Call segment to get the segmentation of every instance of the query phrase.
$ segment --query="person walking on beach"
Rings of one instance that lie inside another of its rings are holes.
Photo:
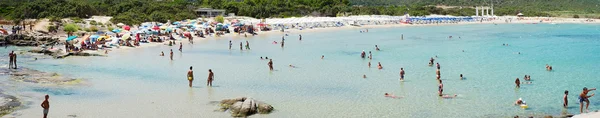
[[[170,59],[173,60],[173,52],[171,48],[170,53]]]
[[[268,63],[268,66],[271,71],[273,71],[273,63],[271,58]]]
[[[45,95],[45,99],[41,104],[42,109],[43,107],[43,118],[47,118],[47,117],[49,110],[50,107],[48,99],[49,99],[49,95]]]
[[[515,82],[516,86],[516,88],[520,88],[520,83],[521,83],[519,79],[520,78],[516,78]]]
[[[250,42],[246,41],[246,49],[249,50],[250,50],[249,43]]]
[[[214,74],[210,68],[208,71],[209,73],[207,81],[207,86],[213,87],[212,86],[212,82],[214,79]]]
[[[229,48],[231,51],[232,45],[232,41],[230,39],[229,44]]]
[[[565,94],[563,98],[564,100],[564,102],[563,107],[566,108],[567,108],[568,104],[568,90],[565,90],[564,94]]]
[[[588,90],[588,88],[586,87],[584,87],[582,92],[579,96],[580,108],[580,113],[583,113],[583,106],[584,102],[588,103],[586,105],[586,112],[590,112],[587,110],[589,110],[588,108],[590,103],[589,100],[589,98],[595,95],[596,94],[593,94],[589,96],[587,96],[588,92],[591,91],[596,90],[596,88],[593,88]]]
[[[187,73],[187,78],[189,82],[189,87],[192,87],[192,83],[194,78],[193,76],[193,72],[192,68],[194,67],[190,66],[189,71]]]
[[[13,67],[13,63],[14,57],[13,59],[14,51],[13,51],[9,53],[9,69],[12,69]]]
[[[182,52],[182,47],[183,45],[181,41],[180,44],[179,51]]]
[[[400,80],[403,81],[404,80],[405,70],[404,72],[403,68],[401,68],[400,73]]]

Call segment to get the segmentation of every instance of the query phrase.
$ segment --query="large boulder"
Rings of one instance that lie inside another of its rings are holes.
[[[270,105],[263,102],[257,101],[251,98],[241,97],[240,98],[228,99],[221,100],[220,107],[221,105],[221,111],[225,111],[229,110],[230,111],[232,116],[235,117],[244,117],[252,115],[256,113],[267,114],[271,112],[274,108]]]
[[[30,46],[47,45],[51,45],[55,44],[59,42],[59,40],[58,38],[54,38],[47,36],[32,36],[21,34],[13,34],[3,37],[3,41],[8,44],[10,45],[23,46]]]
[[[272,112],[274,108],[270,105],[263,102],[257,101],[257,112],[261,114],[267,114],[271,112],[271,110]]]

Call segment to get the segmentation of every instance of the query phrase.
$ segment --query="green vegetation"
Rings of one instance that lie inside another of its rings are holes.
[[[90,31],[95,32],[99,31],[97,30],[99,29],[95,26],[91,26],[89,27]]]
[[[241,16],[248,16],[257,18],[290,17],[307,16],[305,15],[318,16],[368,15],[372,14],[391,15],[403,15],[405,12],[415,16],[434,14],[447,15],[458,15],[469,16],[475,14],[474,6],[491,6],[493,3],[495,10],[495,15],[514,15],[521,12],[527,16],[551,16],[572,17],[575,15],[582,17],[600,17],[600,3],[596,0],[497,0],[490,1],[488,0],[159,0],[48,0],[3,0],[0,3],[0,19],[9,19],[14,21],[18,21],[29,18],[50,18],[54,19],[67,18],[72,18],[75,22],[79,22],[78,18],[86,18],[95,15],[101,15],[114,16],[110,21],[114,23],[137,24],[150,21],[165,22],[169,20],[174,21],[197,18],[194,9],[202,7],[208,7],[218,9],[224,9],[229,13],[234,13]],[[437,7],[434,5],[440,5],[455,6],[443,8]]]
[[[224,23],[224,17],[221,15],[215,17],[215,21],[219,22],[220,23]]]
[[[63,29],[64,31],[69,33],[70,34],[73,32],[75,32],[79,30],[79,26],[78,26],[75,24],[65,24]]]

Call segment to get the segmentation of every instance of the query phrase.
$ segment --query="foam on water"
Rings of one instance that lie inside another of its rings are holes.
[[[431,26],[369,29],[369,33],[358,33],[358,29],[329,31],[302,34],[303,40],[299,42],[297,33],[286,36],[285,49],[270,42],[281,41],[281,35],[248,37],[252,51],[239,51],[239,43],[247,40],[224,38],[196,41],[194,45],[184,44],[183,53],[177,51],[178,46],[163,46],[114,52],[108,57],[80,57],[57,60],[41,60],[33,62],[24,62],[24,66],[45,71],[56,72],[77,78],[84,78],[93,84],[89,87],[85,87],[53,90],[48,88],[18,89],[22,91],[32,91],[40,93],[56,93],[51,99],[53,106],[51,116],[62,117],[73,114],[82,117],[228,117],[230,113],[214,112],[217,107],[209,102],[241,96],[249,96],[273,105],[277,109],[274,113],[257,117],[504,117],[514,115],[545,114],[559,115],[562,111],[563,90],[570,90],[568,113],[578,114],[578,95],[583,87],[600,87],[600,81],[593,75],[600,71],[597,66],[600,61],[600,32],[597,25],[563,24],[556,25],[542,24],[502,24],[492,25]],[[427,65],[429,58],[437,55],[440,64],[445,94],[459,94],[457,99],[440,99],[437,95],[437,82],[435,78],[435,68]],[[526,74],[531,76],[533,84],[523,86],[515,90],[514,78],[522,78]],[[194,66],[196,79],[192,89],[187,87],[186,73],[189,66]],[[42,111],[33,104],[34,108],[17,111],[24,117],[36,117]],[[208,69],[212,69],[215,74],[214,88],[204,87]],[[372,68],[367,67],[368,59],[360,59],[361,50],[373,52]],[[517,98],[523,98],[531,109],[524,110],[512,105]],[[274,60],[275,71],[269,72],[266,60],[259,60],[262,55]],[[590,110],[598,110],[600,98],[592,97]],[[385,92],[405,97],[401,99],[389,99],[382,96]],[[400,67],[406,70],[405,82],[398,82]],[[174,62],[168,59],[169,49],[174,49]],[[551,72],[545,71],[545,64],[550,64],[555,69]],[[228,50],[228,40],[234,40],[232,50]],[[384,70],[375,69],[377,62],[381,62]],[[459,74],[463,74],[468,79],[459,81]],[[374,45],[379,45],[382,51],[374,51]],[[160,51],[164,51],[167,56],[159,58]],[[299,68],[289,68],[289,63]],[[325,59],[321,61],[320,56],[325,54]],[[399,39],[403,33],[404,40]],[[511,46],[501,46],[506,43]],[[367,75],[367,80],[361,77]]]

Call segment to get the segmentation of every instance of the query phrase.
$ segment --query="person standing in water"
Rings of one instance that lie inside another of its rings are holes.
[[[214,74],[211,69],[207,70],[209,71],[209,73],[207,81],[207,86],[213,87],[212,86],[212,82],[214,79]]]
[[[589,110],[588,108],[590,103],[589,100],[589,98],[595,95],[595,94],[590,95],[592,96],[587,96],[588,92],[591,91],[596,90],[596,88],[593,88],[588,90],[588,88],[586,87],[584,87],[582,92],[579,96],[580,108],[580,113],[583,113],[583,108],[584,102],[588,103],[586,105],[586,112],[590,112],[587,110]]]
[[[436,79],[440,80],[441,76],[440,69],[436,69]]]
[[[243,42],[240,42],[240,50],[243,50]]]
[[[284,45],[284,40],[282,36],[281,46],[283,49]]]
[[[231,51],[232,45],[232,41],[230,39],[229,44],[229,48]]]
[[[563,107],[566,108],[567,108],[568,104],[568,90],[565,90],[564,94],[565,94],[563,98],[564,100],[564,102]]]
[[[14,51],[12,51],[13,55],[12,54],[13,58],[13,65],[14,63],[13,68],[13,69],[17,69],[17,55],[18,54],[14,53]]]
[[[377,46],[379,45],[375,45],[376,51],[380,51],[379,47]]]
[[[519,78],[516,78],[515,82],[516,86],[516,88],[520,88],[520,82]]]
[[[368,65],[369,69],[371,66],[371,62],[369,60]]]
[[[380,62],[378,62],[378,69],[382,69],[383,68]]]
[[[250,42],[246,41],[246,49],[249,50],[250,50],[249,43]]]
[[[182,52],[182,47],[183,45],[181,41],[180,44],[179,51]]]
[[[171,48],[170,53],[170,59],[173,60],[173,52]]]
[[[302,35],[300,33],[299,35],[299,39],[301,42],[302,38]]]
[[[363,50],[361,54],[361,58],[363,58],[364,59],[366,55],[365,51]]]
[[[194,78],[193,75],[192,65],[191,67],[190,65],[189,71],[187,73],[187,78],[189,82],[189,87],[192,87],[192,83]]]
[[[14,51],[13,51],[9,53],[9,69],[12,69],[13,67],[13,62],[14,58],[13,54],[14,56]]]
[[[403,81],[404,80],[405,70],[404,72],[403,68],[401,68],[400,73],[400,80]]]
[[[324,55],[322,55],[321,59],[323,60],[324,59]]]
[[[372,54],[370,50],[369,53],[369,59],[372,59]]]
[[[273,71],[273,63],[271,58],[268,63],[268,66],[271,71]]]
[[[46,94],[45,96],[45,100],[42,102],[41,106],[43,109],[43,118],[47,118],[47,117],[49,110],[50,107],[48,99],[49,99],[49,95]]]
[[[439,81],[438,90],[438,95],[441,96],[443,95],[443,85],[442,80],[437,80]]]
[[[437,69],[440,69],[440,64],[438,63],[436,63]]]
[[[434,60],[432,56],[430,59],[429,67],[430,65],[431,67],[434,63]]]

